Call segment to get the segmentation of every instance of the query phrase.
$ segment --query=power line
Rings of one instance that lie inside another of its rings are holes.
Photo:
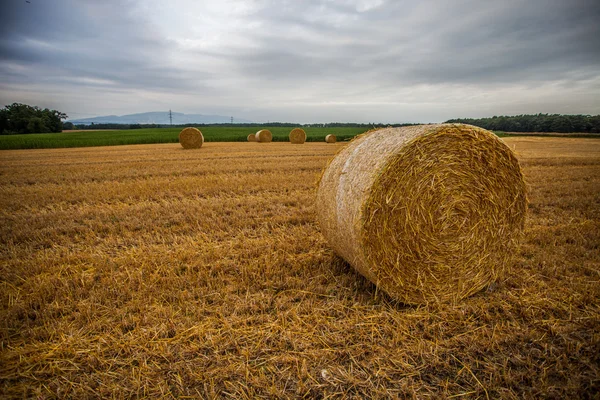
[[[68,111],[64,113],[69,114],[84,115],[89,115],[92,113],[84,113],[72,112],[68,112]]]

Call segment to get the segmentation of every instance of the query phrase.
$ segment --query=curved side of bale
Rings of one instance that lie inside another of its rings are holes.
[[[256,142],[256,135],[254,134],[249,134],[247,137],[247,141],[250,142]]]
[[[179,134],[179,142],[184,149],[194,149],[201,148],[204,142],[204,138],[200,130],[196,128],[191,127],[187,127],[182,130]]]
[[[523,228],[527,205],[525,185],[518,161],[510,149],[492,133],[483,129],[463,124],[442,124],[383,129],[359,136],[337,154],[323,174],[317,193],[317,213],[322,232],[334,250],[363,275],[396,300],[409,304],[419,304],[431,302],[455,302],[480,290],[503,274]]]
[[[269,130],[265,129],[263,129],[258,131],[255,135],[256,142],[267,143],[272,141],[272,134]]]
[[[289,135],[289,139],[292,144],[301,144],[305,143],[307,135],[306,134],[304,130],[300,128],[294,128],[290,133]]]
[[[325,142],[328,143],[336,143],[337,139],[335,135],[331,134],[328,134],[325,138]]]

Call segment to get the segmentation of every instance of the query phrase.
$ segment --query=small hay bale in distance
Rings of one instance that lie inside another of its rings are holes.
[[[303,129],[299,128],[295,128],[290,132],[289,137],[289,139],[292,144],[301,144],[305,143],[307,137],[306,133]]]
[[[501,140],[489,131],[465,124],[439,124],[383,129],[360,135],[335,156],[322,175],[317,192],[317,214],[322,232],[333,249],[358,271],[394,299],[406,304],[453,303],[479,291],[504,274],[523,229],[527,205],[526,188],[517,158]]]
[[[272,134],[269,130],[265,129],[263,129],[258,131],[255,135],[256,142],[265,143],[271,142],[272,140]]]
[[[201,148],[204,142],[204,138],[200,130],[196,128],[191,127],[187,127],[182,130],[179,134],[179,141],[184,149],[194,149]]]
[[[247,141],[250,142],[256,142],[256,135],[254,134],[249,134],[247,137]]]
[[[337,139],[335,135],[331,134],[328,134],[325,138],[325,142],[328,143],[336,143]]]

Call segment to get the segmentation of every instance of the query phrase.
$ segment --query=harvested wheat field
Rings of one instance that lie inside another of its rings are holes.
[[[529,207],[524,236],[507,278],[454,305],[404,306],[393,301],[334,254],[319,231],[315,210],[316,182],[328,159],[345,144],[307,143],[302,147],[278,142],[265,147],[246,143],[206,143],[200,152],[185,151],[175,144],[0,152],[0,191],[1,323],[0,395],[5,398],[173,397],[218,398],[595,398],[600,388],[600,145],[599,139],[545,138],[511,138],[504,141],[517,152],[529,190]]]

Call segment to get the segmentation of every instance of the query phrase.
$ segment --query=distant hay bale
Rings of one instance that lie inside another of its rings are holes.
[[[289,139],[292,144],[301,144],[305,143],[307,135],[306,134],[304,130],[300,128],[294,128],[290,133],[289,135]]]
[[[265,129],[263,129],[258,131],[255,135],[256,142],[267,143],[272,141],[272,134],[269,130]]]
[[[250,142],[256,142],[256,135],[254,134],[249,134],[247,137],[247,141]]]
[[[337,139],[335,135],[332,134],[328,134],[325,138],[326,143],[336,143]]]
[[[179,141],[184,149],[194,149],[201,148],[204,142],[204,139],[201,131],[196,128],[191,127],[187,127],[182,130],[179,135]]]
[[[363,275],[396,300],[408,304],[420,304],[432,302],[455,302],[479,291],[504,274],[524,225],[527,204],[526,188],[518,161],[512,151],[491,132],[477,127],[461,124],[441,124],[382,129],[358,136],[336,155],[322,175],[317,194],[317,213],[322,232],[333,249]]]

